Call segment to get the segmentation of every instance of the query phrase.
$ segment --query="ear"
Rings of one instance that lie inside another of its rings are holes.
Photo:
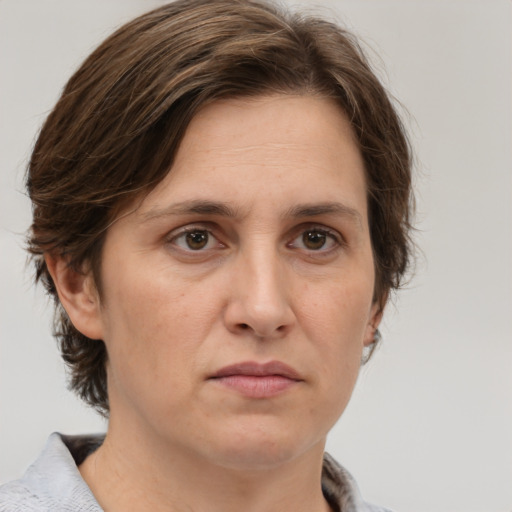
[[[384,306],[380,302],[376,300],[372,304],[367,325],[363,342],[365,347],[371,346],[375,342],[376,332],[379,326],[382,319],[384,310]]]
[[[82,273],[73,269],[64,258],[59,256],[55,257],[51,255],[46,254],[45,259],[47,266],[56,287],[59,299],[75,328],[88,338],[95,339],[103,339],[103,333],[100,304],[99,296],[93,280],[92,272]]]

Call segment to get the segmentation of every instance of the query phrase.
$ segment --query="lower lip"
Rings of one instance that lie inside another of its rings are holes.
[[[287,390],[291,387],[298,383],[298,381],[279,375],[258,376],[246,375],[231,375],[229,376],[215,378],[214,380],[223,385],[245,396],[253,398],[267,398],[275,396]]]

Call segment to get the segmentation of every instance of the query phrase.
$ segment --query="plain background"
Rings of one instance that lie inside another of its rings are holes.
[[[504,0],[397,0],[319,1],[317,11],[336,18],[363,38],[382,80],[408,109],[405,120],[410,127],[416,152],[416,183],[418,192],[417,241],[423,252],[418,261],[416,277],[387,310],[382,348],[363,370],[351,404],[329,438],[328,449],[355,475],[366,499],[405,512],[510,512],[512,508],[512,159],[511,154],[512,118],[512,2]],[[23,190],[23,174],[37,130],[56,100],[64,83],[85,56],[119,24],[164,2],[152,0],[0,0],[0,300],[0,483],[18,477],[39,452],[50,432],[83,433],[105,429],[102,421],[65,389],[65,374],[50,332],[51,309],[40,290],[34,290],[23,250],[23,234],[30,223],[30,206]],[[313,2],[298,2],[312,8]]]

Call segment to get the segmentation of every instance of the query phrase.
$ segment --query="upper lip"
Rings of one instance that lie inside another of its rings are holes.
[[[280,376],[295,380],[303,380],[299,373],[292,367],[280,361],[272,361],[265,363],[260,363],[252,361],[247,361],[233,364],[222,368],[212,375],[211,378],[218,378],[236,375],[257,376]]]

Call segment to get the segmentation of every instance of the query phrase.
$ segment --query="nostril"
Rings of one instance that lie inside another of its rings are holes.
[[[244,323],[240,323],[236,325],[239,332],[246,331],[253,331],[256,336],[264,338],[268,336],[268,334],[264,334],[261,332],[255,330],[250,324]],[[274,331],[274,333],[280,333],[282,336],[286,330],[286,325],[279,325]]]

